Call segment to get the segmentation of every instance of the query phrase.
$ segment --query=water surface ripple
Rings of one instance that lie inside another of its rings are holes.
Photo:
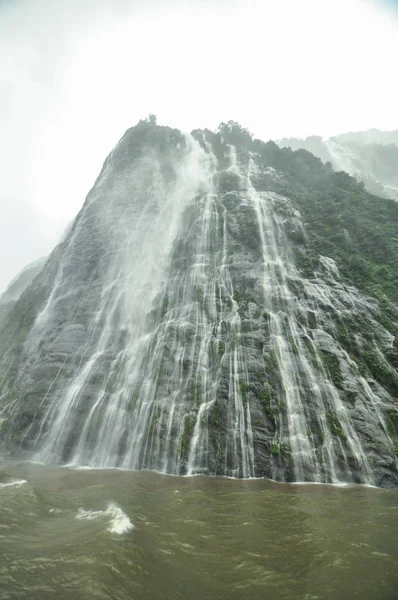
[[[197,600],[330,599],[392,600],[398,597],[398,493],[364,486],[290,485],[261,480],[235,480],[224,478],[168,476],[148,471],[93,470],[46,467],[29,463],[4,462],[0,466],[0,599],[59,600],[65,599],[82,600],[106,599],[125,600],[188,599]]]

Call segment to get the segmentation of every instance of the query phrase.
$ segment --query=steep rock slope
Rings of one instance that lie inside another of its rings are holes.
[[[396,452],[398,420],[397,401],[397,240],[398,204],[381,198],[373,223],[374,200],[353,177],[334,171],[306,151],[295,152],[256,140],[236,123],[221,124],[219,132],[195,131],[189,136],[149,121],[128,130],[107,160],[70,232],[54,251],[42,271],[17,302],[0,332],[0,401],[1,439],[4,452],[43,460],[104,467],[151,468],[171,473],[206,473],[241,477],[264,476],[280,480],[363,482],[390,487],[398,483]]]

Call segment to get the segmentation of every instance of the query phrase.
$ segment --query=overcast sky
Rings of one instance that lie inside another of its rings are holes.
[[[50,252],[81,206],[105,158],[126,129],[153,111],[160,122],[188,131],[197,127],[215,128],[220,121],[236,119],[262,139],[318,134],[328,136],[350,130],[398,128],[398,88],[397,83],[398,21],[392,0],[195,0],[0,0],[0,292],[20,269],[33,260]]]

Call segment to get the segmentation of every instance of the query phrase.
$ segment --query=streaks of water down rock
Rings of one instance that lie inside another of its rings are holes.
[[[345,353],[321,325],[330,315],[347,315],[350,310],[371,311],[372,307],[356,290],[340,284],[338,270],[332,260],[323,256],[324,275],[305,280],[295,267],[291,245],[286,234],[286,216],[276,209],[282,204],[290,210],[290,219],[301,229],[300,214],[292,209],[288,200],[272,192],[257,190],[254,183],[261,167],[250,153],[238,155],[233,146],[221,165],[208,141],[187,136],[167,153],[152,150],[131,161],[121,161],[116,147],[66,240],[51,291],[24,344],[24,373],[33,372],[49,359],[55,363],[53,380],[44,392],[21,442],[31,444],[36,461],[60,461],[94,467],[148,468],[176,474],[212,473],[238,477],[266,476],[281,480],[373,483],[372,470],[357,429],[322,358],[323,348],[349,377],[354,378],[372,410],[378,413],[378,398]],[[389,440],[382,416],[378,423]],[[309,326],[310,315],[316,322]]]

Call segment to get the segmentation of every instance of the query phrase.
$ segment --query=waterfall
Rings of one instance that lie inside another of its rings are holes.
[[[348,147],[332,140],[324,140],[324,144],[331,158],[331,161],[336,171],[344,171],[353,176],[358,176],[360,175],[366,177],[371,175],[369,165],[356,154]]]
[[[33,415],[19,445],[31,447],[35,460],[98,467],[144,468],[179,474],[217,474],[244,478],[263,475],[280,480],[374,483],[372,467],[355,419],[342,396],[340,380],[350,381],[364,409],[380,415],[383,399],[374,393],[355,363],[333,337],[336,322],[346,323],[357,313],[370,321],[377,307],[354,288],[342,284],[336,264],[329,257],[319,257],[319,272],[304,278],[297,269],[289,228],[306,238],[300,215],[289,199],[258,184],[279,177],[273,169],[268,169],[255,154],[224,143],[222,153],[203,135],[181,136],[162,147],[144,146],[132,156],[124,140],[115,148],[64,242],[49,293],[24,342],[20,378],[26,391],[36,377],[41,386]],[[394,450],[384,419],[378,416],[376,427],[390,453]]]

